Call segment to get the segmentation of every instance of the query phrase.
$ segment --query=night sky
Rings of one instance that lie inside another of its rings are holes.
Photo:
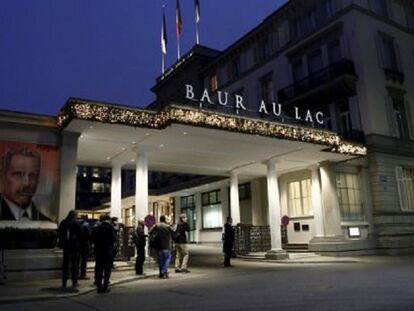
[[[70,96],[122,104],[139,107],[144,107],[153,101],[154,97],[150,90],[161,70],[160,33],[162,13],[162,4],[166,4],[168,36],[168,50],[167,65],[174,63],[177,58],[175,32],[175,0],[1,0],[0,11],[0,109],[55,115]],[[260,22],[287,0],[201,0],[201,44],[218,49],[224,49]],[[193,0],[181,0],[183,27],[181,48],[183,54],[195,44],[194,7]]]

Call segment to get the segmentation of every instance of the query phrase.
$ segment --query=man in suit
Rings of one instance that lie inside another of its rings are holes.
[[[111,268],[113,256],[114,245],[116,241],[116,237],[114,229],[111,223],[111,219],[109,215],[102,215],[100,219],[100,224],[95,227],[92,231],[91,239],[94,245],[95,259],[96,263],[95,268],[95,282],[97,286],[97,293],[104,293],[109,292],[109,281],[111,273]]]
[[[40,168],[41,164],[40,155],[32,149],[25,147],[12,149],[5,152],[2,157],[0,173],[1,181],[0,210],[0,220],[33,220],[52,221],[40,212],[35,205],[32,199],[36,192],[40,174]]]
[[[232,219],[231,217],[227,217],[227,221],[225,225],[224,226],[223,247],[224,259],[224,266],[227,267],[232,267],[230,260],[232,255],[234,242],[235,235],[234,230],[232,226]]]

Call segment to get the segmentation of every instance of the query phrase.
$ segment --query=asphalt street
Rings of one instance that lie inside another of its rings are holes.
[[[217,253],[204,250],[195,254],[192,258],[191,274],[176,274],[172,272],[170,279],[163,280],[151,278],[113,287],[109,294],[92,293],[74,298],[57,300],[30,302],[15,304],[1,305],[1,310],[70,311],[109,310],[113,311],[128,310],[319,310],[373,310],[377,311],[388,310],[414,310],[414,263],[411,257],[373,257],[357,263],[303,264],[286,264],[233,260],[235,268],[225,268],[221,266],[221,256]]]

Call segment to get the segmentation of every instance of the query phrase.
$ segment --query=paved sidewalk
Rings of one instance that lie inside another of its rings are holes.
[[[93,283],[93,271],[94,263],[92,262],[88,264],[88,272],[89,280],[79,280],[79,287],[76,289],[72,289],[70,280],[69,280],[67,289],[61,289],[61,279],[53,279],[37,281],[27,281],[11,282],[0,285],[0,304],[30,301],[49,300],[72,297],[86,294],[97,290]],[[156,276],[158,275],[158,269],[155,263],[153,262],[146,263],[144,268],[145,276],[135,276],[134,263],[118,262],[117,261],[116,266],[111,275],[111,286]]]

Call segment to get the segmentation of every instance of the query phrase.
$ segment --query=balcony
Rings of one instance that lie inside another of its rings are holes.
[[[278,91],[278,100],[283,103],[300,100],[305,97],[308,102],[311,97],[328,97],[333,100],[336,97],[346,97],[354,95],[356,91],[355,81],[357,77],[355,70],[353,61],[347,59],[343,59],[339,61],[313,73],[303,79],[298,81],[293,84]]]
[[[399,70],[384,68],[384,71],[386,79],[395,83],[403,84],[405,79],[405,77],[404,73],[400,72]]]

